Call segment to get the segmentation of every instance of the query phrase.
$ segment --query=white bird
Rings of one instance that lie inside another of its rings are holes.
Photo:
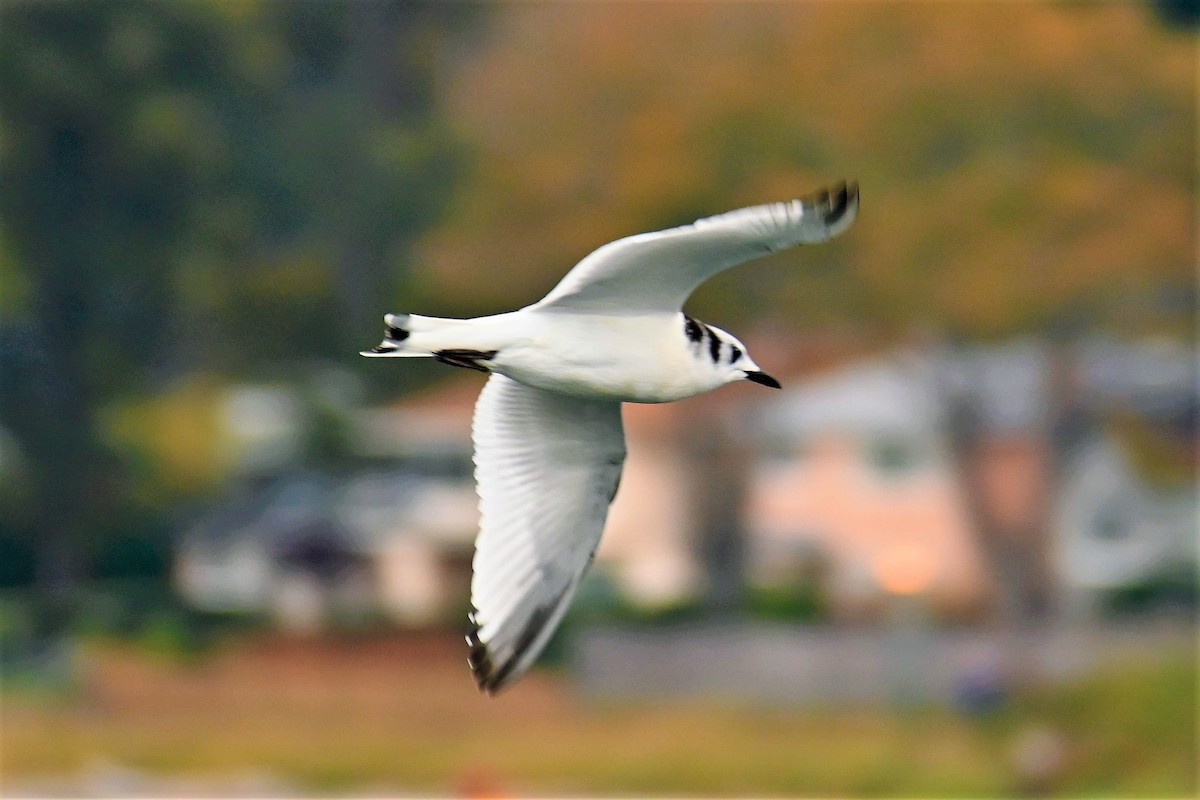
[[[481,520],[474,556],[469,664],[480,690],[491,695],[513,683],[533,664],[565,613],[596,552],[626,454],[621,414],[622,402],[654,403],[676,401],[742,379],[779,389],[779,383],[760,369],[736,337],[681,313],[682,304],[701,282],[727,268],[795,245],[825,242],[850,226],[859,210],[858,185],[842,183],[796,200],[741,209],[668,230],[627,237],[601,247],[582,260],[541,301],[517,311],[473,319],[451,319],[388,313],[383,343],[362,355],[376,357],[432,357],[447,364],[491,373],[476,405],[472,431]]]

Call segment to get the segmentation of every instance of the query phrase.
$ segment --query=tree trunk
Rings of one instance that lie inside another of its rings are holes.
[[[1048,621],[1054,613],[1054,583],[1050,555],[1053,502],[1066,456],[1078,441],[1086,424],[1079,402],[1076,375],[1076,360],[1072,347],[1066,342],[1052,341],[1044,345],[1047,352],[1043,418],[1015,432],[992,431],[984,420],[980,397],[972,391],[956,391],[940,386],[945,405],[947,436],[959,478],[970,527],[987,568],[995,583],[997,620],[1010,627],[1028,627]],[[993,474],[1004,469],[1005,459],[1011,463],[1008,478],[1030,482],[1028,491],[1014,493],[1024,501],[1014,504],[1000,484],[1006,476]],[[962,348],[949,348],[950,356],[962,356]],[[978,387],[977,376],[971,376],[972,390]]]
[[[709,610],[719,615],[736,613],[744,605],[746,581],[744,511],[747,494],[749,457],[733,418],[718,402],[704,398],[691,402],[697,413],[687,418],[683,438],[688,467],[689,500],[697,550],[707,584],[705,603]]]

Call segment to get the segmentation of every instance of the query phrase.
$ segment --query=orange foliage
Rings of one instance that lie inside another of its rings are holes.
[[[817,250],[779,255],[756,292],[750,280],[722,282],[727,296],[744,291],[752,302],[701,291],[699,305],[724,317],[764,311],[837,323],[838,319],[890,325],[943,324],[985,336],[1039,325],[1079,297],[1191,280],[1194,259],[1195,55],[1191,39],[1162,29],[1139,4],[516,4],[497,7],[491,36],[448,75],[451,115],[462,136],[478,149],[478,164],[446,221],[420,247],[418,268],[430,298],[458,314],[503,310],[537,300],[579,257],[615,237],[675,224],[745,204],[791,197],[839,177],[857,177],[863,185],[863,217],[848,237]]]

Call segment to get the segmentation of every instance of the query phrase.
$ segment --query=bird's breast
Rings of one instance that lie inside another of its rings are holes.
[[[526,384],[551,391],[580,396],[609,398],[623,402],[657,403],[674,401],[710,390],[720,384],[696,367],[673,318],[605,317],[582,315],[543,315],[549,318],[529,325],[526,334],[498,354],[492,366],[495,371]]]

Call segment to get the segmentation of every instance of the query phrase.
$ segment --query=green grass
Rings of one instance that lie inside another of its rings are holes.
[[[473,693],[457,644],[414,650],[403,645],[343,643],[310,649],[292,644],[270,648],[252,641],[196,663],[169,662],[109,643],[93,650],[85,690],[65,702],[11,693],[6,697],[0,769],[11,787],[46,776],[72,776],[101,759],[156,776],[220,776],[261,771],[315,794],[385,786],[396,792],[458,792],[479,784],[512,793],[983,797],[1012,796],[1018,787],[1010,764],[1013,741],[1033,725],[1053,729],[1066,743],[1063,774],[1048,788],[1063,796],[1193,796],[1195,789],[1195,667],[1189,654],[1180,653],[1140,666],[1109,671],[1076,685],[1027,693],[990,717],[966,718],[944,710],[785,710],[707,702],[612,705],[585,704],[570,695],[560,677],[537,673],[511,692],[491,701]]]

